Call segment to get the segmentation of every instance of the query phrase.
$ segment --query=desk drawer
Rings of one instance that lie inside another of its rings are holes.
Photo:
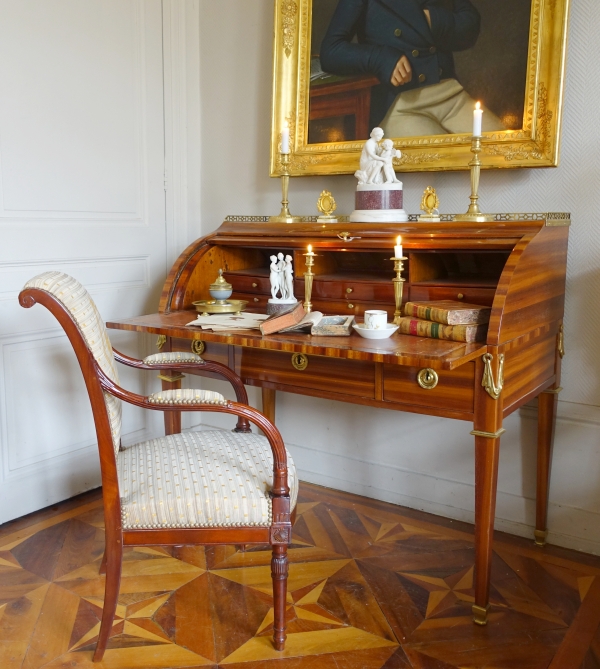
[[[375,363],[342,360],[320,356],[306,356],[308,363],[305,369],[299,370],[294,367],[292,360],[294,354],[256,349],[242,348],[239,353],[241,360],[240,374],[244,382],[261,381],[284,385],[290,387],[297,387],[373,399],[375,395]]]
[[[420,406],[467,412],[474,412],[474,378],[475,364],[471,362],[451,371],[443,370],[436,370],[438,377],[438,383],[434,389],[425,389],[420,386],[417,379],[420,368],[391,365],[384,364],[383,396],[385,401],[416,405]]]
[[[201,357],[208,360],[228,365],[229,361],[229,347],[227,344],[223,344],[211,342],[204,342],[204,350],[201,354]],[[192,340],[176,338],[172,338],[172,347],[173,351],[179,351],[186,352],[193,351],[201,350],[202,347],[195,346],[196,350],[192,349],[192,344],[198,340]]]
[[[410,301],[459,300],[469,304],[473,304],[485,306],[491,306],[495,295],[495,288],[447,287],[410,285]]]

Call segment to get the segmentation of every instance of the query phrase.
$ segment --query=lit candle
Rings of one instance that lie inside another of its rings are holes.
[[[284,127],[282,131],[281,148],[281,154],[290,154],[290,142],[289,144],[290,136],[290,132],[288,123],[286,122]]]
[[[312,245],[309,244],[308,247],[308,255],[312,255],[313,254],[312,249]]]
[[[481,136],[482,132],[482,118],[483,112],[480,102],[477,102],[474,112],[473,125],[473,136],[477,137]]]
[[[401,242],[402,241],[401,236],[398,236],[396,245],[394,246],[395,256],[397,258],[402,258],[403,256],[403,250]]]

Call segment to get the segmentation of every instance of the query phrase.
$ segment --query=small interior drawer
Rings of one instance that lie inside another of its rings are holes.
[[[308,363],[304,369],[298,370],[293,363],[294,354],[256,349],[243,348],[239,350],[240,362],[240,374],[245,383],[264,381],[290,387],[298,387],[367,398],[375,398],[375,364],[370,362],[352,361],[309,355],[305,356]]]
[[[394,303],[394,289],[391,277],[389,282],[379,281],[365,281],[348,279],[346,280],[332,280],[320,279],[316,277],[313,283],[312,297],[316,299],[320,298],[337,300],[344,299],[351,301],[384,302],[388,301]],[[304,280],[300,278],[297,282],[297,292],[304,295]]]
[[[224,278],[232,285],[234,293],[251,293],[266,294],[270,297],[271,288],[270,287],[270,282],[268,277],[256,275],[239,274],[224,272]]]
[[[496,292],[494,288],[485,288],[454,286],[431,286],[411,285],[409,291],[411,301],[455,300],[459,300],[469,304],[473,304],[485,306],[491,306]]]
[[[383,397],[385,401],[466,412],[472,413],[474,409],[474,382],[475,364],[471,361],[452,371],[444,370],[435,370],[439,381],[434,389],[423,389],[418,382],[419,368],[384,364]]]

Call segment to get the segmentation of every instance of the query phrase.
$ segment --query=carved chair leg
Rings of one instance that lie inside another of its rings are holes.
[[[121,577],[122,561],[122,543],[115,541],[109,541],[105,550],[106,566],[106,579],[104,603],[100,630],[95,652],[93,658],[94,663],[102,660],[110,634],[116,610]]]
[[[103,556],[100,566],[99,570],[99,574],[101,575],[106,574],[107,564],[107,554],[105,549]]]
[[[288,568],[287,545],[274,545],[272,553],[271,571],[273,583],[274,613],[274,633],[273,640],[275,649],[279,651],[284,650],[286,637],[285,631],[286,627],[286,604],[287,586]]]

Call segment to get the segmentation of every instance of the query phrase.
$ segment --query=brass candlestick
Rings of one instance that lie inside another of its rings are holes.
[[[289,191],[289,166],[290,158],[289,153],[280,153],[280,157],[282,168],[281,180],[282,186],[282,207],[279,216],[271,216],[269,219],[270,222],[290,223],[296,223],[302,221],[301,217],[292,216],[289,210],[288,189]]]
[[[306,271],[304,276],[305,282],[305,300],[303,304],[306,313],[310,313],[312,309],[311,297],[314,274],[313,275],[312,269],[315,255],[310,246],[309,247],[309,251],[304,255],[305,257]]]
[[[393,279],[396,309],[394,315],[393,323],[398,325],[398,320],[402,315],[402,308],[403,286],[405,279],[401,276],[404,268],[404,264],[403,261],[407,260],[407,257],[394,257],[390,259],[394,261],[394,270],[397,276]]]
[[[466,214],[456,215],[453,220],[460,222],[485,222],[494,220],[493,216],[483,214],[480,209],[478,203],[479,197],[478,193],[481,167],[482,164],[478,155],[482,152],[481,136],[473,136],[472,141],[471,152],[475,155],[469,164],[471,168],[471,194],[470,198],[471,202]]]

